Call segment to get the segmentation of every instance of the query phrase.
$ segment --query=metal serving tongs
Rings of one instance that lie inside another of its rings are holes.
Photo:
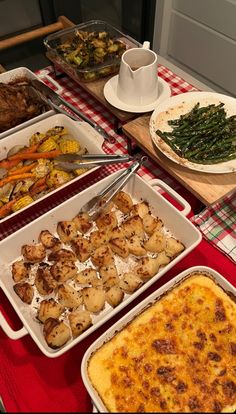
[[[104,139],[110,143],[115,143],[115,138],[111,136],[101,127],[92,120],[85,115],[74,106],[64,99],[53,90],[44,83],[34,78],[31,83],[31,87],[45,103],[46,103],[54,110],[67,116],[76,121],[78,121],[78,118],[83,120],[91,125],[96,131],[102,135]],[[60,105],[63,105],[71,110],[74,114],[72,114],[64,110]],[[77,117],[74,115],[75,113]]]
[[[82,168],[91,168],[104,165],[120,163],[125,163],[130,161],[134,159],[132,156],[128,155],[93,154],[85,154],[81,155],[77,154],[71,154],[63,154],[53,159],[55,160],[57,169],[61,169],[65,171],[71,171]],[[80,161],[77,163],[73,161]]]
[[[143,164],[148,157],[144,156],[140,159],[135,161],[129,168],[124,170],[115,180],[99,193],[85,204],[79,211],[79,213],[87,212],[92,220],[95,220],[101,214],[102,210],[106,208],[110,203],[115,195],[122,189],[132,176]],[[112,193],[106,198],[103,198],[110,192]]]

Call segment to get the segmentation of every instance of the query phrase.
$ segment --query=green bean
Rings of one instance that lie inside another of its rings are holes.
[[[157,130],[156,132],[172,149],[176,153],[180,156],[197,163],[211,164],[226,161],[230,159],[236,158],[236,114],[227,118],[223,102],[217,105],[211,104],[202,108],[198,102],[188,113],[182,115],[177,119],[169,120],[168,124],[173,127],[171,132]]]

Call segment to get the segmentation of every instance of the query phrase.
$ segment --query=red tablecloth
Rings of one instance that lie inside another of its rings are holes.
[[[211,267],[220,273],[236,287],[235,270],[235,264],[206,240],[202,240],[198,247],[166,274],[159,279],[155,284],[104,325],[86,339],[58,358],[52,359],[45,357],[29,335],[15,341],[8,338],[4,332],[0,329],[0,394],[8,412],[91,412],[92,406],[90,398],[83,384],[80,371],[81,361],[85,351],[96,338],[135,305],[160,286],[185,269],[197,265],[203,265]],[[105,145],[107,152],[126,152],[126,142],[123,136],[114,134],[111,114],[66,76],[59,81],[64,88],[63,96],[81,109],[109,132],[116,136],[116,142],[113,146]],[[37,208],[28,209],[26,213],[22,213],[15,219],[0,225],[0,239],[3,239],[26,224],[87,186],[89,182],[85,182],[78,188],[72,185],[68,193],[68,189],[57,194],[48,201],[42,201]],[[160,178],[177,190],[191,205],[194,212],[199,206],[198,200],[171,177],[150,160],[140,171],[140,175],[145,179]],[[169,82],[173,94],[184,92],[195,89],[164,67],[160,67],[159,75]],[[8,317],[14,329],[18,329],[22,326],[20,321],[3,293],[0,290],[0,308]],[[105,167],[90,183],[99,179],[120,167]]]

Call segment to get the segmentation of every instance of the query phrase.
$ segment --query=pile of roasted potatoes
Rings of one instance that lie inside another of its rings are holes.
[[[21,246],[21,256],[11,265],[14,291],[24,303],[36,309],[35,320],[42,325],[42,332],[47,344],[50,348],[57,349],[80,335],[96,322],[96,316],[103,312],[109,311],[119,305],[125,297],[136,291],[146,282],[158,273],[159,269],[166,265],[185,249],[184,244],[171,235],[161,219],[151,213],[149,204],[145,201],[134,202],[129,194],[121,190],[114,198],[112,203],[100,215],[95,222],[91,221],[90,216],[86,213],[80,213],[72,219],[58,222],[56,234],[51,234],[49,230],[43,228],[36,243]]]

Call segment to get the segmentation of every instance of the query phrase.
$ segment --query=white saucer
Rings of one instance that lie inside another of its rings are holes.
[[[155,101],[150,104],[146,105],[133,105],[127,104],[119,99],[117,96],[117,92],[118,76],[120,75],[116,75],[109,79],[106,83],[103,90],[106,100],[112,105],[117,108],[128,112],[137,113],[142,113],[151,111],[155,109],[157,105],[163,101],[171,96],[171,90],[167,82],[162,79],[163,78],[158,77],[158,97]]]

